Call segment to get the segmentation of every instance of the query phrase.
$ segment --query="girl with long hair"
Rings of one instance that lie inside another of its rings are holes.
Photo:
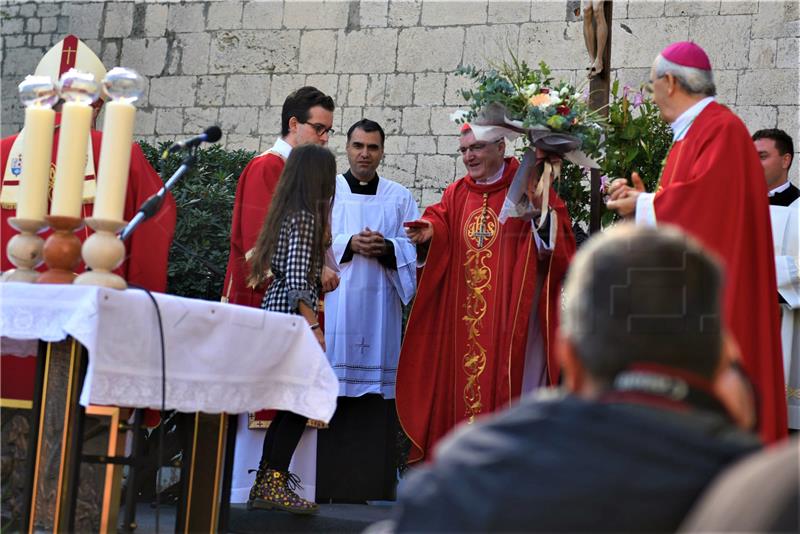
[[[335,189],[336,164],[333,154],[322,146],[310,144],[297,147],[292,150],[281,176],[266,219],[255,244],[254,252],[249,260],[251,268],[250,283],[259,284],[271,274],[273,278],[262,302],[262,308],[266,310],[300,315],[304,317],[324,350],[325,346],[324,336],[317,321],[317,305],[325,253],[330,243],[330,211]],[[266,432],[261,459],[254,484],[250,492],[248,508],[278,509],[304,514],[317,512],[317,505],[300,497],[296,492],[300,478],[288,471],[290,460],[306,426],[307,418],[288,411],[278,411]]]

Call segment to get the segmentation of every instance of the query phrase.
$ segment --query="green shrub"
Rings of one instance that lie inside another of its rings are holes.
[[[230,229],[235,193],[239,175],[256,153],[243,150],[228,151],[217,144],[205,149],[198,150],[197,161],[193,169],[171,190],[177,205],[177,220],[174,238],[169,258],[167,291],[171,294],[217,301],[222,294],[222,289],[229,251]],[[182,160],[182,154],[173,154],[163,161],[160,156],[170,143],[162,143],[157,147],[144,143],[140,143],[147,159],[166,181],[180,165]]]

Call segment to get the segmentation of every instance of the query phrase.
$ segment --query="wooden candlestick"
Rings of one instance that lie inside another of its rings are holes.
[[[127,285],[124,279],[111,271],[120,265],[124,259],[126,253],[124,243],[117,237],[116,233],[127,225],[125,221],[96,218],[87,218],[86,222],[95,232],[83,244],[81,251],[86,266],[91,268],[77,277],[74,284],[93,285],[119,289],[126,289]]]
[[[2,277],[2,282],[25,282],[30,283],[35,282],[40,273],[35,270],[42,262],[42,253],[44,241],[37,233],[47,226],[44,220],[36,220],[13,217],[8,219],[9,225],[20,232],[9,240],[6,251],[8,259],[17,268],[5,272]]]
[[[35,282],[40,283],[53,283],[72,284],[76,276],[74,271],[80,260],[81,242],[74,232],[81,227],[82,219],[77,217],[54,215],[49,215],[44,218],[54,232],[44,242],[43,254],[48,270],[41,274]]]

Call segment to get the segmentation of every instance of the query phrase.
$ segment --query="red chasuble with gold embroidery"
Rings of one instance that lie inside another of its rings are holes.
[[[538,306],[538,325],[543,336],[549,384],[558,382],[559,369],[550,344],[556,327],[561,285],[569,261],[576,247],[565,205],[551,189],[550,203],[557,216],[557,236],[554,251],[540,255],[533,237],[530,220],[510,219],[502,226],[497,218],[519,163],[508,157],[502,180],[490,185],[478,185],[467,175],[447,188],[440,203],[428,208],[422,217],[434,224],[434,234],[426,264],[422,272],[400,357],[397,379],[396,401],[400,422],[412,442],[409,463],[425,459],[434,444],[459,422],[508,406],[509,402],[520,395],[530,315],[534,306]],[[539,302],[533,302],[539,274],[543,281]]]
[[[723,306],[724,320],[740,345],[745,369],[755,388],[758,399],[760,436],[769,443],[787,435],[786,405],[779,333],[778,307],[775,302],[776,285],[768,199],[763,170],[747,129],[740,119],[723,105],[712,102],[697,116],[683,140],[676,142],[671,149],[654,202],[655,213],[658,224],[671,223],[683,228],[720,257],[724,263],[726,280]]]

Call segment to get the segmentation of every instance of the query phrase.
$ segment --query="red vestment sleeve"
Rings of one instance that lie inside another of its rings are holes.
[[[661,179],[662,189],[656,193],[654,204],[657,222],[677,225],[695,237],[721,260],[725,268],[725,282],[723,302],[723,319],[741,348],[744,367],[755,388],[759,413],[759,427],[761,438],[770,443],[787,435],[786,407],[779,330],[778,308],[775,301],[776,285],[768,199],[763,171],[748,131],[740,119],[723,106],[712,102],[697,117],[684,139],[673,146]]]

